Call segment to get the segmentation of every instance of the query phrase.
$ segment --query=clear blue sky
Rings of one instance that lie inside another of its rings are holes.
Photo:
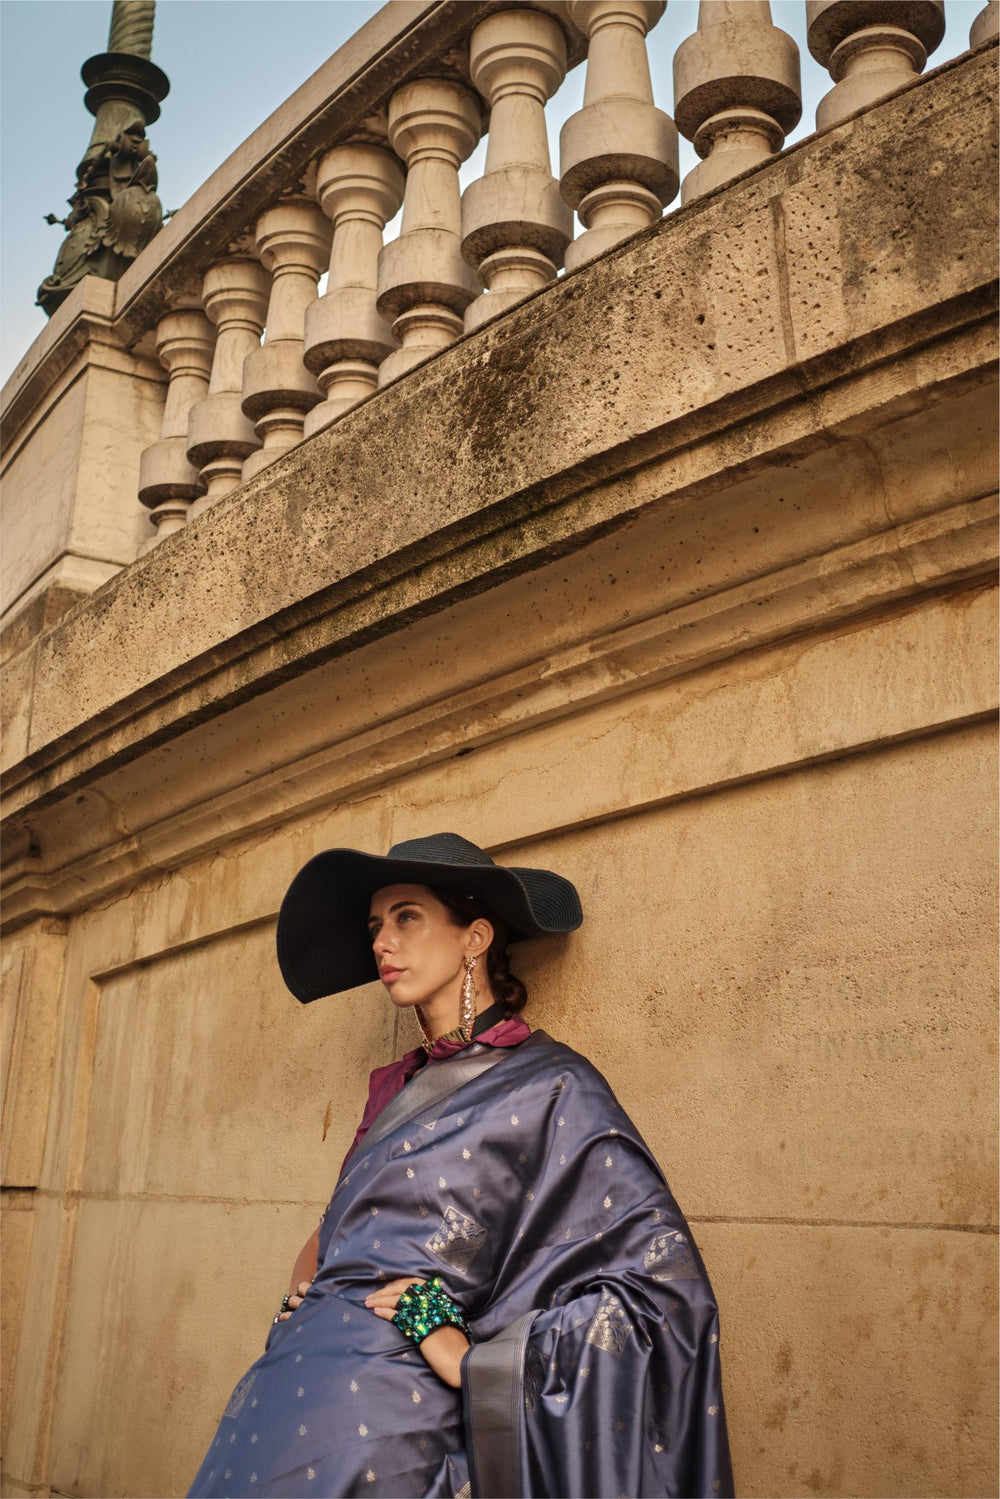
[[[148,137],[158,160],[161,199],[167,209],[177,209],[228,154],[380,6],[367,0],[158,0],[152,58],[169,76],[172,88]],[[43,223],[46,212],[62,215],[94,121],[84,108],[80,66],[87,57],[106,49],[111,0],[0,0],[0,122],[2,150],[0,268],[2,275],[2,379],[6,377],[46,322],[34,301],[38,284],[50,271],[64,231]],[[657,103],[672,112],[672,55],[679,41],[697,26],[697,0],[671,0],[665,17],[650,35],[649,50]],[[831,85],[829,77],[809,56],[805,41],[805,0],[771,0],[774,21],[795,36],[802,57],[804,116],[792,140],[812,130],[816,102]],[[948,32],[931,65],[966,50],[969,26],[984,0],[947,0]],[[571,73],[547,110],[556,171],[558,126],[582,102],[583,66]],[[483,146],[463,169],[463,182],[482,171]],[[693,164],[693,155],[682,155],[682,170]]]

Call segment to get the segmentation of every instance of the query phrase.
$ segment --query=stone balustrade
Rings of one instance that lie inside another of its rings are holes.
[[[769,0],[701,0],[697,31],[684,42],[674,56],[675,114],[678,128],[693,144],[702,161],[684,178],[681,200],[685,203],[762,162],[782,146],[786,135],[798,122],[802,111],[798,47],[789,35],[772,24]]]
[[[943,39],[945,26],[944,0],[892,0],[891,4],[862,0],[806,0],[809,46],[812,55],[829,70],[836,86],[821,100],[817,110],[817,127],[824,130],[908,83],[921,73],[929,55]]]
[[[257,222],[255,240],[262,264],[272,273],[263,344],[248,354],[243,365],[243,411],[252,421],[262,446],[244,459],[242,479],[250,479],[302,439],[305,415],[323,396],[304,360],[304,322],[307,309],[316,296],[319,277],[327,267],[331,237],[330,225],[317,204],[308,197],[292,197],[269,208]]]
[[[205,312],[218,329],[208,394],[190,410],[188,460],[199,470],[205,497],[197,504],[204,509],[240,484],[243,463],[260,445],[252,424],[242,409],[243,369],[246,358],[259,346],[266,314],[269,277],[258,261],[236,255],[209,267],[203,279],[202,295]]]
[[[376,277],[385,224],[398,211],[402,198],[404,178],[401,163],[385,145],[384,128],[381,144],[359,139],[334,148],[321,159],[316,173],[319,202],[332,223],[333,232],[327,291],[307,306],[305,322],[305,364],[316,376],[326,400],[311,409],[305,419],[304,436],[312,435],[377,388],[378,366],[399,344],[376,306]]]
[[[215,338],[213,325],[199,308],[179,308],[160,319],[156,331],[156,352],[169,377],[159,442],[143,451],[140,462],[139,499],[152,510],[150,518],[157,531],[145,544],[145,549],[187,524],[189,506],[205,490],[201,475],[188,456],[188,431],[192,410],[207,393]]]
[[[377,310],[393,320],[392,331],[401,346],[379,365],[380,386],[453,342],[463,329],[462,313],[480,291],[479,281],[461,255],[461,208],[458,169],[479,140],[482,107],[476,95],[463,85],[447,79],[429,78],[402,85],[389,100],[388,130],[391,146],[406,163],[407,173],[399,238],[384,247],[379,256]]]
[[[488,0],[445,5],[393,0],[347,45],[263,127],[174,218],[117,285],[115,324],[126,347],[154,347],[168,378],[160,439],[141,454],[136,489],[155,530],[140,551],[173,533],[290,450],[449,345],[659,220],[679,194],[678,130],[692,142],[699,161],[685,178],[679,197],[685,205],[774,156],[802,114],[798,48],[774,22],[768,0],[700,0],[696,28],[673,58],[675,123],[665,109],[665,79],[651,75],[646,38],[665,12],[665,0],[545,0],[513,6]],[[804,0],[810,53],[829,69],[835,85],[819,104],[816,124],[823,130],[915,79],[943,37],[945,0]],[[570,68],[585,68],[583,104],[562,126],[557,179],[549,155],[545,108]],[[997,32],[997,0],[989,0],[973,24],[970,45],[980,46]],[[460,191],[460,169],[486,131],[485,170]],[[403,206],[398,233],[383,244],[385,228]]]
[[[997,39],[1000,34],[1000,0],[987,0],[986,4],[975,18],[970,29],[969,42],[970,48],[976,48],[990,41]]]
[[[583,108],[568,119],[561,132],[561,191],[586,228],[566,254],[566,269],[574,269],[655,221],[678,190],[676,130],[666,113],[655,107],[645,43],[646,33],[663,15],[667,0],[571,0],[570,14],[587,31],[589,46]]]
[[[555,277],[573,233],[572,212],[562,200],[550,167],[543,106],[565,76],[567,57],[565,34],[552,17],[529,9],[496,13],[480,23],[470,37],[470,68],[473,82],[491,108],[490,132],[484,175],[466,189],[462,201],[462,253],[477,271],[484,290],[465,310],[465,329],[470,332],[487,318],[504,311]]]

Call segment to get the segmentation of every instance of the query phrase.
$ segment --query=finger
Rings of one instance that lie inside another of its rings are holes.
[[[373,1307],[372,1309],[375,1315],[381,1319],[391,1321],[394,1315],[394,1309],[391,1307]]]
[[[283,1322],[288,1320],[291,1314],[288,1310],[279,1314],[276,1321]]]
[[[365,1305],[371,1308],[377,1306],[390,1306],[394,1308],[398,1305],[402,1292],[395,1292],[387,1290],[381,1290],[373,1293],[365,1299]]]
[[[292,1311],[297,1310],[302,1303],[302,1298],[298,1296],[293,1296],[289,1298],[288,1305],[288,1309]]]
[[[307,1280],[302,1280],[297,1287],[297,1293],[300,1298],[304,1297],[308,1292],[312,1283]]]
[[[410,1277],[395,1280],[387,1283],[371,1293],[365,1300],[365,1305],[370,1305],[380,1297],[388,1295],[398,1298],[402,1293],[412,1285],[426,1283],[420,1278]]]

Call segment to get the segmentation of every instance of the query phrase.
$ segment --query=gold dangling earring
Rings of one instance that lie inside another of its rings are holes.
[[[430,1053],[434,1043],[433,1039],[427,1026],[420,1005],[414,1007],[415,1014],[422,1036],[422,1044],[426,1052]]]
[[[463,1042],[467,1043],[472,1041],[476,1009],[476,989],[473,974],[477,961],[477,956],[469,955],[464,958],[465,975],[462,986],[459,1028]]]

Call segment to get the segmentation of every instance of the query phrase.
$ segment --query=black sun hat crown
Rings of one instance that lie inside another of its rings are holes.
[[[373,981],[379,977],[366,925],[372,894],[389,884],[414,883],[442,888],[477,899],[508,925],[511,941],[575,930],[583,920],[577,889],[563,877],[548,870],[497,865],[489,854],[470,841],[454,833],[440,833],[394,844],[383,857],[351,849],[330,849],[317,854],[297,873],[282,902],[277,925],[277,956],[283,978],[294,996],[304,1003]]]

